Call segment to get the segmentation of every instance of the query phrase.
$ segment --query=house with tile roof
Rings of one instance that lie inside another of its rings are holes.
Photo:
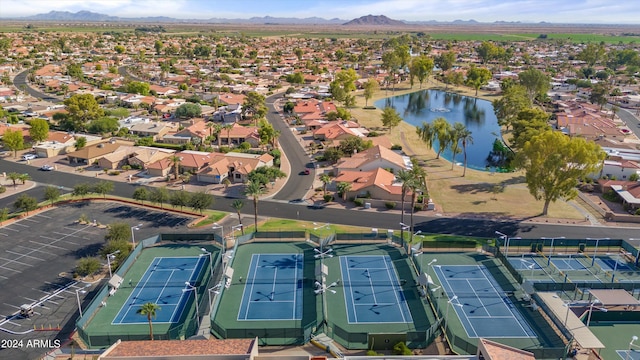
[[[101,158],[115,151],[123,145],[119,143],[105,142],[100,143],[84,147],[81,149],[68,153],[67,154],[67,159],[71,165],[79,165],[77,164],[92,165]]]
[[[185,340],[177,341],[175,340],[117,341],[100,355],[99,360],[134,360],[168,359],[187,358],[191,360],[235,360],[233,359],[241,360],[252,359],[259,354],[258,338],[250,339],[228,339],[222,340],[212,338],[205,340]]]
[[[382,168],[377,168],[372,170],[366,171],[347,170],[339,173],[332,181],[336,184],[343,182],[347,182],[351,184],[351,188],[346,195],[347,198],[356,197],[369,197],[373,199],[388,201],[401,202],[402,184],[395,181],[395,175],[392,173]]]
[[[212,153],[213,157],[210,163],[197,173],[197,179],[202,182],[219,184],[227,178],[233,183],[243,183],[247,181],[247,177],[250,172],[260,167],[267,166],[273,166],[274,157],[269,154],[252,154],[244,153],[230,152],[225,154],[219,153]]]
[[[50,131],[47,140],[40,143],[34,146],[34,150],[37,156],[41,158],[47,158],[59,155],[64,154],[68,151],[72,151],[75,150],[75,140],[74,136],[66,132],[56,131]]]
[[[629,209],[640,209],[640,181],[609,180],[603,179],[599,179],[598,184],[602,193],[605,193],[609,191],[614,191],[620,198],[624,206]]]
[[[209,130],[206,128],[207,122],[202,118],[196,118],[188,120],[189,125],[182,130],[172,134],[168,134],[162,137],[162,142],[171,144],[175,144],[182,145],[192,142],[194,138],[199,139],[199,143],[204,143],[206,138],[209,134]]]
[[[248,142],[254,147],[258,147],[260,144],[260,139],[258,133],[258,127],[252,126],[244,126],[234,123],[230,129],[226,130],[223,129],[220,134],[221,138],[221,145],[239,145],[244,142]]]
[[[378,145],[347,158],[341,159],[335,166],[335,173],[340,173],[346,171],[370,171],[378,168],[389,169],[396,173],[400,170],[407,170],[411,168],[411,162],[409,157],[401,155],[381,145]]]
[[[176,150],[158,148],[152,147],[138,146],[136,150],[132,156],[128,158],[128,164],[132,166],[136,166],[143,169],[147,169],[148,165],[159,161],[167,158],[175,154]]]

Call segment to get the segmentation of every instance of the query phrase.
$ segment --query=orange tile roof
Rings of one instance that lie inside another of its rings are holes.
[[[223,340],[215,339],[209,339],[207,340],[166,340],[144,341],[123,341],[116,345],[105,355],[105,359],[121,357],[135,357],[139,356],[147,358],[152,357],[184,356],[191,355],[240,355],[249,354],[254,344],[255,339],[227,339]]]
[[[219,95],[219,100],[224,103],[228,105],[243,104],[246,97],[247,96],[240,94],[224,93]]]
[[[401,186],[392,186],[395,180],[395,176],[391,173],[381,168],[376,169],[371,171],[343,171],[334,179],[336,183],[343,182],[348,182],[352,184],[350,191],[359,191],[367,188],[373,186],[379,187],[388,192],[394,194],[401,194]]]
[[[504,345],[496,342],[481,338],[479,341],[481,342],[487,353],[485,355],[488,359],[493,360],[535,360],[535,356],[529,352]]]

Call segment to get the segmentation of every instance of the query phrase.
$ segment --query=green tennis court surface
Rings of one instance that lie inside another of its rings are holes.
[[[238,320],[293,320],[300,319],[302,315],[302,305],[303,297],[302,290],[303,254],[252,254],[250,265],[238,315]]]
[[[399,281],[389,256],[372,255],[368,256],[340,256],[340,262],[348,320],[349,324],[370,323],[409,323],[413,321]]]
[[[144,304],[149,302],[160,305],[162,310],[157,313],[154,323],[173,323],[179,320],[184,310],[188,297],[193,296],[187,283],[195,283],[200,276],[206,262],[205,257],[158,257],[153,260],[138,283],[113,320],[112,324],[138,324],[147,323],[146,319],[138,314],[137,310]]]

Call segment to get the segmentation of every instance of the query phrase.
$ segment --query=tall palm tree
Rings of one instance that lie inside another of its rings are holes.
[[[465,126],[461,122],[456,122],[453,127],[449,127],[449,138],[450,144],[449,142],[450,149],[452,153],[451,167],[452,171],[454,168],[456,155],[461,152],[460,145],[461,135],[464,130],[466,130]]]
[[[469,144],[473,144],[473,140],[472,133],[470,130],[465,127],[461,133],[460,134],[460,138],[462,142],[463,151],[464,159],[464,165],[462,177],[466,176],[467,162],[467,145]]]
[[[410,180],[408,185],[411,191],[411,198],[410,221],[410,243],[414,242],[413,241],[414,227],[414,216],[416,199],[419,192],[426,192],[427,188],[426,183],[426,171],[422,167],[418,166],[416,159],[412,159],[413,166],[411,171],[412,179]]]
[[[231,145],[230,138],[230,132],[232,128],[233,130],[233,124],[226,124],[221,127],[227,131],[227,146],[229,146]]]
[[[246,185],[244,192],[245,195],[253,199],[254,209],[254,215],[255,231],[258,232],[258,205],[259,197],[265,193],[265,189],[262,183],[249,181]]]
[[[174,174],[174,179],[177,180],[179,175],[179,166],[182,159],[181,157],[174,155],[170,157],[169,158],[169,159],[173,166]]]
[[[217,138],[218,150],[221,146],[221,137],[222,125],[220,124],[215,124],[214,129]]]
[[[323,184],[323,196],[326,195],[327,189],[328,184],[332,181],[330,176],[327,174],[321,174],[319,178],[320,180]]]
[[[238,217],[239,224],[242,225],[241,210],[244,206],[244,202],[240,199],[235,199],[230,205],[236,212],[236,213]],[[244,228],[245,227],[241,226],[241,230],[243,235],[244,235]]]
[[[151,302],[148,302],[144,304],[137,310],[137,313],[144,316],[145,316],[146,314],[149,325],[149,329],[150,339],[154,340],[152,324],[152,319],[156,317],[156,312],[160,310],[160,306],[156,304]]]
[[[405,205],[405,200],[407,193],[409,189],[410,182],[414,176],[410,170],[401,169],[396,176],[396,181],[400,181],[402,185],[401,190],[401,223],[404,223]],[[401,238],[404,242],[404,226],[401,226]]]

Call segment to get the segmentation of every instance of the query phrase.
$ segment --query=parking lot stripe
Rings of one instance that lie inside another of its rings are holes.
[[[31,248],[24,246],[20,245],[16,245],[16,247],[18,247],[30,250],[30,252],[41,252],[45,254],[51,255],[51,252],[46,250],[43,250],[39,248]]]
[[[0,274],[0,278],[2,278],[6,280],[7,279],[9,278],[1,275]],[[1,319],[1,315],[0,317]]]
[[[40,237],[46,239],[54,241],[51,243],[55,243],[60,241],[63,242],[68,243],[72,245],[80,245],[77,243],[75,243],[71,241],[67,240],[62,240],[65,238],[55,238],[41,235]]]
[[[6,266],[0,265],[0,269],[1,268],[11,271],[18,273],[21,273],[21,271],[5,267]]]
[[[7,253],[9,253],[17,255],[31,258],[41,261],[45,261],[46,260],[37,257],[26,254],[23,254],[9,250],[6,250]]]
[[[9,235],[4,233],[0,233],[0,235],[5,236],[9,236]]]
[[[19,226],[27,228],[30,226],[22,224],[21,224],[17,222],[16,222],[11,225]],[[17,229],[16,231],[18,231]]]
[[[51,217],[41,214],[36,214],[33,216],[38,217],[42,217],[44,218],[51,219]]]
[[[16,259],[9,259],[0,257],[0,260],[4,260],[6,265],[7,264],[13,263],[17,264],[30,267],[35,266],[33,265],[21,262]],[[22,257],[21,255],[20,259]]]
[[[38,243],[40,242],[32,241],[31,240],[28,242],[34,243],[40,245],[44,247],[49,247],[58,249],[68,251],[70,250],[62,247],[61,247],[50,244]]]
[[[5,227],[2,229],[16,232],[19,232],[20,230],[13,229],[8,227]],[[16,223],[12,224],[12,225],[16,225],[14,224]]]
[[[37,221],[30,218],[24,218],[23,221],[27,221],[31,222],[40,223],[40,221]]]

